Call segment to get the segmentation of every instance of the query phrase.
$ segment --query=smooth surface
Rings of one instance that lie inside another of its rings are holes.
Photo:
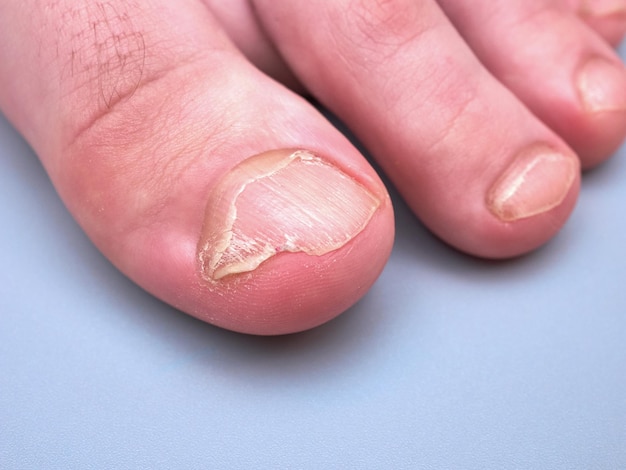
[[[353,309],[331,323],[307,333],[279,338],[256,338],[232,333],[204,324],[161,303],[127,280],[97,252],[63,207],[34,154],[0,116],[0,469],[355,468],[504,469],[626,469],[626,151],[584,178],[580,202],[570,222],[554,241],[533,255],[503,263],[479,261],[453,251],[429,235],[396,197],[397,239],[390,263],[370,293]]]

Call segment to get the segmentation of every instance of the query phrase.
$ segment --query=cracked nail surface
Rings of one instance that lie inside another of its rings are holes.
[[[207,280],[216,281],[230,275],[252,271],[272,257],[283,252],[299,252],[319,256],[341,248],[365,228],[380,204],[380,200],[364,186],[332,164],[305,150],[273,150],[247,159],[227,173],[212,191],[207,204],[204,227],[198,249],[198,254],[203,277]]]
[[[548,148],[539,148],[526,151],[519,155],[490,189],[487,196],[487,206],[494,215],[504,222],[511,222],[547,212],[561,204],[567,195],[579,171],[579,164],[576,157],[562,154]]]

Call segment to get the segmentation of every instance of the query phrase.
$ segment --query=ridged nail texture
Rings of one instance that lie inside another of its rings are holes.
[[[222,178],[209,196],[198,254],[203,278],[216,281],[227,276],[252,271],[275,255],[286,252],[299,252],[319,256],[341,248],[364,229],[380,204],[380,200],[368,189],[334,165],[305,150],[274,150],[249,158],[238,165]]]

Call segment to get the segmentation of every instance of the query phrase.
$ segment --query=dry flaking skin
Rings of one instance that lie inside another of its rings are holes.
[[[252,271],[269,258],[283,252],[299,252],[319,256],[339,249],[363,230],[380,204],[380,200],[362,185],[334,166],[308,151],[276,150],[257,155],[242,162],[225,175],[213,190],[208,200],[202,236],[199,245],[199,258],[202,275],[206,280],[216,281],[230,275]]]

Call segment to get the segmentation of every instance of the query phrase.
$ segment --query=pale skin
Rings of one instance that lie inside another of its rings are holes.
[[[36,151],[65,204],[94,243],[120,270],[151,293],[183,311],[222,327],[255,334],[280,334],[308,329],[333,318],[356,302],[374,282],[388,258],[393,240],[393,209],[382,181],[358,151],[302,95],[312,95],[339,116],[365,145],[418,217],[445,242],[472,255],[491,258],[513,257],[534,250],[555,235],[576,205],[582,169],[592,168],[613,155],[626,134],[626,71],[613,49],[626,30],[626,0],[341,0],[285,1],[263,0],[13,0],[0,3],[0,108]]]

